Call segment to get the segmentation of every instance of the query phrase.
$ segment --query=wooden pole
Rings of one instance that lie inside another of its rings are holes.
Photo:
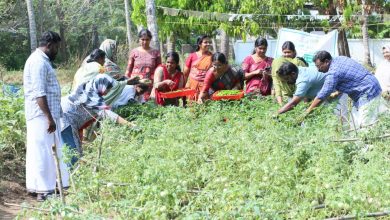
[[[63,193],[62,179],[60,165],[58,157],[56,143],[56,138],[54,133],[54,138],[53,136],[54,142],[52,146],[52,150],[53,156],[55,162],[57,177],[57,182],[59,190],[61,200],[64,205],[65,203],[65,199]]]

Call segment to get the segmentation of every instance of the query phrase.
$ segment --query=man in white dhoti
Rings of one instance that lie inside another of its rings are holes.
[[[25,63],[24,72],[24,81],[25,113],[27,130],[26,157],[26,187],[28,192],[37,194],[37,201],[43,201],[56,190],[56,168],[54,158],[52,154],[52,144],[56,143],[62,177],[62,183],[63,187],[69,187],[69,174],[62,158],[62,145],[60,119],[62,113],[61,106],[61,90],[51,63],[55,59],[61,39],[57,33],[49,31],[42,34],[38,48],[32,53]]]

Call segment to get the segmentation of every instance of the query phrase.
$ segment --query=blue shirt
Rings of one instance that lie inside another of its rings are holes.
[[[316,67],[298,67],[299,71],[297,80],[296,81],[296,89],[294,95],[294,96],[312,98],[316,98],[317,94],[321,89],[322,88],[327,74],[320,73],[317,69]]]
[[[324,83],[323,87],[319,93],[318,92],[317,98],[323,100],[336,90],[342,93],[347,93],[354,103],[354,106],[359,107],[365,103],[359,101],[360,97],[367,101],[369,101],[381,94],[381,89],[379,83],[373,74],[372,74],[363,66],[352,59],[344,56],[340,56],[332,59],[330,65],[327,76]]]
[[[43,111],[39,107],[37,102],[37,98],[41,97],[46,96],[47,101],[49,109],[54,120],[55,119],[59,119],[62,113],[61,108],[61,91],[60,86],[57,80],[55,72],[47,55],[43,51],[38,48],[33,52],[27,60],[24,67],[23,82],[24,87],[25,107],[25,114],[26,120],[30,120],[38,116],[44,115]]]

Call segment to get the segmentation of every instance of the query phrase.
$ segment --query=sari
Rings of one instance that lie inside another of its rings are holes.
[[[197,100],[199,94],[202,89],[204,84],[203,82],[205,78],[206,74],[206,73],[210,68],[212,64],[212,53],[210,52],[199,57],[198,56],[196,52],[191,54],[190,55],[185,62],[186,67],[190,69],[189,78],[189,88],[194,89],[196,92],[194,96],[187,97],[191,100]]]
[[[214,72],[214,68],[208,69],[210,70],[206,73],[206,77],[204,81],[204,86],[202,90],[202,92],[204,92],[210,95],[217,91],[222,90],[229,90],[233,89],[239,82],[240,87],[242,87],[243,83],[243,73],[242,69],[235,67],[233,67],[229,66],[225,73],[224,73],[216,79]]]
[[[129,70],[128,77],[132,77],[137,76],[141,79],[148,79],[152,81],[152,83],[148,90],[144,94],[144,99],[147,100],[149,99],[152,88],[153,81],[154,77],[154,72],[157,66],[161,64],[161,56],[159,51],[155,49],[152,49],[147,52],[141,51],[137,48],[132,50],[129,57],[127,69]]]
[[[161,97],[161,92],[165,92],[174,91],[179,89],[180,82],[183,78],[184,76],[182,72],[176,71],[176,72],[173,76],[169,74],[169,73],[165,65],[160,65],[162,68],[163,73],[163,77],[162,81],[166,80],[168,79],[173,81],[175,83],[171,86],[165,85],[161,88],[157,89],[158,88],[154,88],[152,92],[154,91],[155,100],[157,104],[163,106],[167,104],[179,105],[178,104],[178,100],[180,99],[176,98],[167,100]]]
[[[257,91],[258,89],[263,96],[269,95],[271,94],[272,82],[272,77],[268,75],[256,75],[246,81],[246,89],[245,93],[251,93]],[[273,60],[273,58],[267,57],[264,59],[257,62],[254,59],[252,55],[250,55],[245,58],[242,64],[242,68],[245,73],[249,73],[254,71],[257,70],[263,70],[268,67],[271,67]]]

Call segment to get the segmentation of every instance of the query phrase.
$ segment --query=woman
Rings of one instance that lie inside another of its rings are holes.
[[[219,90],[223,90],[242,89],[243,81],[243,74],[242,70],[235,68],[231,67],[227,62],[225,55],[218,52],[212,55],[212,68],[210,68],[206,74],[204,82],[204,86],[203,86],[198,99],[198,103],[203,103],[204,100],[209,98],[210,95]]]
[[[291,41],[287,41],[283,43],[282,48],[282,57],[274,59],[272,63],[272,74],[273,84],[277,101],[280,106],[283,106],[283,97],[287,97],[291,98],[293,95],[295,91],[295,84],[289,84],[285,82],[282,81],[277,73],[277,71],[284,62],[290,62],[298,66],[302,66],[304,67],[308,66],[306,62],[302,61],[302,59],[296,57],[297,52],[296,54],[295,46]]]
[[[383,46],[382,50],[385,60],[384,60],[379,64],[377,69],[376,70],[375,75],[379,82],[382,89],[382,94],[383,98],[387,100],[390,105],[390,44],[387,44]]]
[[[115,62],[116,56],[117,45],[115,40],[107,39],[103,41],[100,46],[99,49],[105,52],[106,54],[105,62],[104,63],[105,73],[111,76],[115,79],[118,79],[122,77],[122,75],[121,71],[119,67]]]
[[[160,65],[156,70],[154,74],[154,84],[152,92],[151,97],[155,98],[156,103],[163,106],[168,105],[173,105],[178,106],[179,102],[179,98],[167,99],[163,99],[160,94],[162,92],[167,92],[176,90],[184,88],[184,74],[180,71],[179,60],[179,54],[175,52],[171,52],[166,55],[166,65]]]
[[[197,38],[197,45],[196,52],[190,54],[185,63],[184,76],[186,81],[188,77],[187,87],[196,90],[196,94],[190,97],[189,96],[190,100],[197,100],[200,92],[202,90],[205,77],[207,71],[208,71],[212,64],[211,59],[212,53],[209,51],[211,43],[210,38],[206,34]]]
[[[131,77],[137,76],[142,79],[148,79],[152,81],[154,77],[153,76],[155,70],[157,66],[161,64],[161,56],[159,50],[150,47],[150,42],[152,38],[152,35],[150,31],[146,29],[142,29],[138,34],[140,46],[132,50],[129,57],[128,64],[126,72],[126,76]],[[145,93],[145,100],[149,99],[151,87],[149,91]]]
[[[77,90],[78,86],[84,83],[89,81],[98,75],[98,74],[105,73],[104,65],[106,56],[105,52],[99,49],[94,49],[91,53],[87,58],[86,63],[81,65],[81,66],[77,71],[74,77],[74,80],[72,86],[72,90],[73,92]]]
[[[265,55],[267,50],[268,44],[267,39],[260,37],[256,39],[254,53],[250,55],[245,58],[242,64],[242,68],[245,74],[244,78],[246,82],[246,93],[259,93],[264,96],[271,94],[272,80],[270,68],[272,64],[273,58],[268,57]]]
[[[80,154],[82,153],[81,142],[79,135],[79,130],[86,122],[99,116],[102,117],[106,117],[120,124],[132,125],[132,124],[108,109],[111,109],[104,101],[103,96],[108,93],[111,88],[117,83],[113,78],[105,74],[99,74],[92,80],[79,86],[76,91],[69,95],[62,98],[61,105],[63,112],[63,116],[61,119],[62,130],[61,131],[61,135],[65,144],[69,146],[72,150],[76,150]],[[74,156],[71,163],[73,164],[77,160]]]

